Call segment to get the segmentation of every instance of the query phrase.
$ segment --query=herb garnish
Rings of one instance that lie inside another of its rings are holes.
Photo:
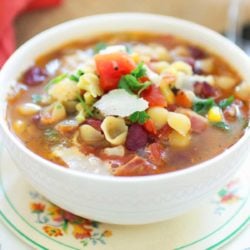
[[[99,52],[107,47],[107,44],[102,42],[100,42],[96,44],[93,49],[94,53],[95,54],[99,53]]]
[[[65,73],[63,74],[62,74],[56,77],[49,81],[49,83],[45,86],[45,90],[48,91],[51,86],[58,83],[67,77],[68,75],[69,74]]]
[[[137,92],[138,95],[152,84],[150,81],[147,81],[143,83],[139,82],[138,79],[144,76],[146,72],[145,68],[143,67],[143,63],[140,63],[131,73],[124,76],[120,79],[118,86],[118,88],[124,89],[131,94],[134,94],[134,92]]]
[[[207,113],[211,107],[212,107],[216,105],[214,101],[215,100],[211,98],[205,99],[203,99],[197,98],[194,102],[192,109],[197,113],[201,114],[202,115],[208,114]]]
[[[231,96],[226,99],[221,100],[218,105],[219,105],[220,108],[224,109],[232,104],[234,100],[234,96]]]
[[[77,74],[71,74],[69,77],[70,80],[77,82],[79,81],[79,78],[85,73],[80,69],[75,73]]]
[[[88,116],[93,116],[93,114],[91,110],[85,102],[80,94],[77,96],[77,97],[81,104],[84,110]]]
[[[218,128],[228,131],[230,130],[230,127],[226,122],[222,121],[221,122],[211,123],[212,125]]]
[[[139,78],[143,76],[145,76],[146,72],[146,69],[142,66],[144,65],[142,61],[141,63],[139,63],[135,69],[131,72],[131,76],[132,75],[138,79]]]
[[[137,111],[135,112],[129,116],[129,120],[134,123],[144,124],[150,117],[145,111]]]

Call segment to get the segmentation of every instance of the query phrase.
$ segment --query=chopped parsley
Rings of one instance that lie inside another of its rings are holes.
[[[211,123],[212,125],[223,130],[229,131],[230,129],[230,127],[226,122],[223,121],[219,122]]]
[[[142,66],[144,65],[142,61],[141,63],[139,63],[135,69],[131,72],[131,75],[138,79],[139,78],[145,76],[146,73],[146,69]]]
[[[92,111],[91,110],[87,104],[85,102],[80,94],[77,96],[77,97],[81,104],[85,113],[89,116],[92,117],[93,115]]]
[[[66,73],[62,74],[56,77],[49,81],[49,83],[45,86],[45,90],[48,91],[51,86],[55,84],[57,84],[68,76],[68,75],[69,74]]]
[[[219,105],[220,108],[224,109],[232,104],[234,100],[234,96],[231,96],[226,99],[221,100],[218,105]]]
[[[52,85],[60,83],[61,81],[68,77],[71,80],[77,82],[79,81],[79,78],[85,73],[80,69],[75,73],[77,74],[73,74],[69,75],[66,73],[60,75],[56,77],[49,81],[49,82],[45,87],[45,89],[47,92]]]
[[[145,124],[144,123],[151,117],[144,111],[137,111],[135,112],[129,116],[129,120],[133,123]]]
[[[142,91],[149,87],[152,83],[149,81],[147,81],[143,83],[139,82],[138,79],[145,75],[146,72],[144,68],[143,67],[143,63],[140,63],[131,73],[124,76],[120,79],[118,86],[118,88],[124,89],[131,94],[134,94],[136,91],[138,95],[140,95]]]
[[[94,53],[95,54],[99,53],[99,52],[107,47],[107,44],[103,42],[100,42],[96,44],[93,49]]]
[[[77,82],[79,81],[79,78],[85,73],[80,69],[75,73],[77,74],[71,74],[69,77],[70,80]]]
[[[211,98],[205,99],[203,99],[197,98],[194,102],[192,109],[197,113],[201,115],[203,115],[207,114],[207,113],[211,107],[215,106],[216,105],[214,101],[215,100]]]

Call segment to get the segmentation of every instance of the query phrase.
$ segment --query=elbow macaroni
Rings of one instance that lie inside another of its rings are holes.
[[[185,147],[189,145],[191,137],[190,134],[188,134],[184,136],[175,131],[172,131],[169,135],[169,142],[170,146],[179,147]]]
[[[79,82],[77,85],[77,87],[88,92],[94,97],[100,96],[104,93],[103,92],[99,85],[99,78],[94,74],[90,72],[88,72],[86,73],[80,77]]]
[[[175,70],[173,71],[181,72],[187,75],[192,75],[193,73],[192,67],[188,64],[182,61],[177,61],[173,63],[172,63],[170,67],[170,69]]]
[[[168,112],[165,108],[159,107],[150,107],[147,112],[150,117],[154,123],[157,129],[161,129],[163,126],[167,124],[168,116]]]
[[[167,118],[168,122],[168,125],[180,134],[180,135],[185,136],[187,135],[191,128],[191,122],[189,118],[186,115],[178,113],[172,112],[168,112]]]
[[[151,59],[162,61],[170,61],[171,58],[169,52],[165,47],[158,44],[152,44],[154,43],[148,45],[144,45],[141,44],[134,46],[133,51],[139,55],[140,61],[149,62],[151,61]]]
[[[167,71],[167,70],[170,66],[170,64],[168,62],[164,61],[161,61],[157,62],[152,62],[151,65],[152,68],[156,73],[161,74]]]
[[[85,92],[83,96],[86,104],[89,105],[93,104],[95,100],[95,99],[89,92]]]
[[[58,122],[62,120],[66,117],[66,112],[65,108],[61,102],[56,102],[41,110],[41,123],[44,124],[48,125],[51,124]]]
[[[237,83],[235,79],[229,76],[218,76],[216,77],[215,78],[215,85],[221,89],[226,90],[232,89]]]
[[[76,99],[79,92],[79,90],[75,82],[67,78],[65,78],[59,83],[53,85],[49,88],[48,93],[51,97],[59,101],[63,101],[63,102],[67,101],[74,100]]]
[[[124,144],[127,136],[128,130],[128,128],[125,123],[124,119],[120,118],[118,118],[111,116],[107,116],[103,121],[101,125],[101,128],[107,141],[111,143],[113,145],[120,145]]]
[[[80,133],[81,139],[89,145],[95,146],[96,144],[101,143],[104,141],[104,137],[102,133],[91,126],[86,124],[85,124],[80,127]]]
[[[124,156],[125,152],[124,146],[120,145],[119,146],[113,147],[108,147],[104,149],[104,153],[109,156],[122,156],[120,157]]]

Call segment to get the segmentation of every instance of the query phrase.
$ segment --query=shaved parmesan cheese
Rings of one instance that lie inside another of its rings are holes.
[[[114,46],[109,46],[101,50],[100,50],[99,54],[108,54],[112,53],[121,52],[126,53],[127,51],[125,46],[123,45],[112,45]]]
[[[111,175],[108,169],[109,165],[98,158],[92,155],[87,156],[81,152],[79,150],[77,147],[72,147],[68,148],[60,146],[53,148],[53,154],[62,159],[68,166],[70,168],[74,170],[82,171],[86,173],[90,173],[104,175]]]
[[[94,105],[103,115],[108,116],[113,115],[115,116],[126,117],[132,114],[137,111],[143,111],[147,109],[148,107],[148,102],[142,98],[137,97],[136,95],[130,94],[125,90],[123,89],[115,89],[106,94],[102,96],[100,100],[97,101]]]
[[[146,75],[152,83],[157,84],[155,85],[159,86],[161,81],[161,76],[151,70],[148,66],[145,65],[143,66],[146,70]]]

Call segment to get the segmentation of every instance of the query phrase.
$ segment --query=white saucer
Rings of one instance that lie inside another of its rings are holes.
[[[81,218],[65,212],[59,208],[50,203],[36,191],[23,179],[6,150],[2,148],[0,154],[0,168],[1,172],[0,187],[0,219],[20,238],[30,245],[37,249],[63,250],[70,249],[75,249],[142,250],[163,250],[174,249],[178,250],[185,249],[199,250],[204,249],[217,249],[229,242],[232,239],[250,223],[250,198],[248,185],[246,179],[247,167],[250,167],[250,158],[244,165],[239,173],[225,187],[212,197],[195,209],[181,216],[164,222],[140,226],[121,226],[98,223]]]

